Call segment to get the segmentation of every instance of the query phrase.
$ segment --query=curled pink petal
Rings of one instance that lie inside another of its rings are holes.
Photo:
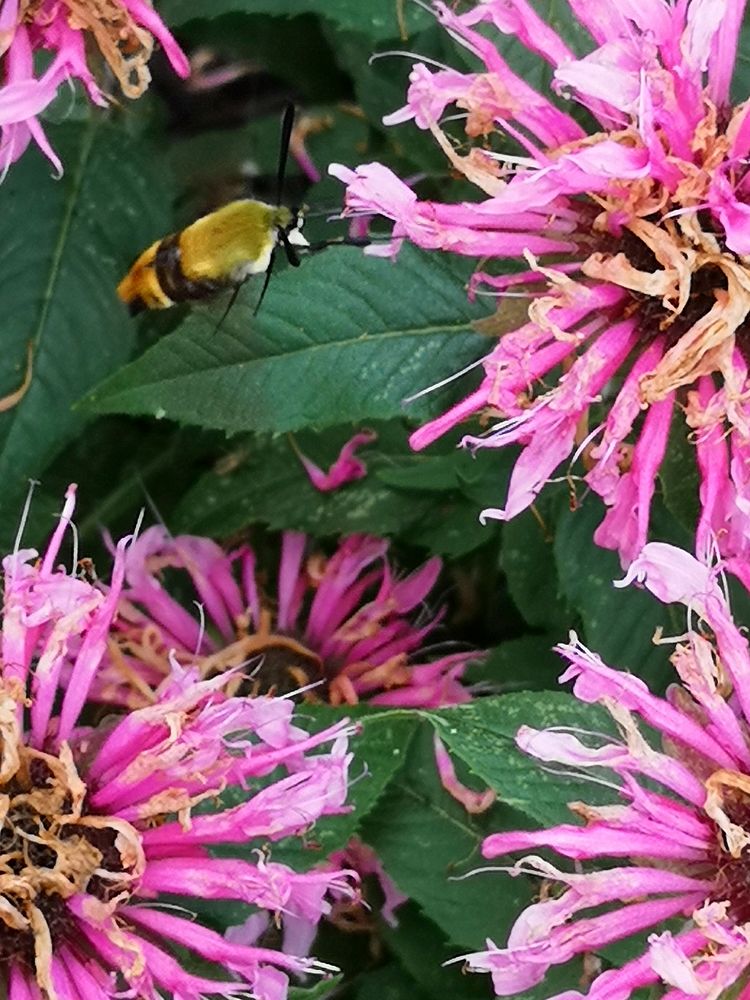
[[[366,476],[367,468],[364,461],[355,457],[355,452],[361,447],[371,443],[377,439],[377,435],[373,431],[365,430],[354,435],[342,447],[338,457],[331,466],[327,473],[308,458],[300,453],[298,455],[313,485],[321,492],[328,492],[333,491],[350,482],[354,482]]]

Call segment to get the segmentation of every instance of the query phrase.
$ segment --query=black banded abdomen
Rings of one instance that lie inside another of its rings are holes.
[[[220,279],[200,279],[196,280],[188,278],[183,273],[179,241],[181,234],[178,232],[165,237],[159,244],[156,250],[154,264],[158,281],[163,292],[175,303],[197,300],[207,298],[232,285],[231,281]]]

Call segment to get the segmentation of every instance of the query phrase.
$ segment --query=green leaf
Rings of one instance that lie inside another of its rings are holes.
[[[568,802],[580,799],[595,804],[613,801],[613,793],[583,779],[579,780],[549,773],[538,761],[520,752],[515,745],[515,735],[522,724],[541,729],[556,726],[572,727],[578,730],[614,733],[614,726],[607,712],[597,706],[586,705],[564,692],[518,692],[491,698],[478,699],[466,705],[439,711],[422,711],[422,715],[432,720],[438,734],[447,747],[470,768],[472,773],[497,793],[499,801],[524,815],[533,825],[548,826],[571,820]]]
[[[335,459],[340,448],[352,433],[352,428],[333,428],[322,433],[302,432],[294,438],[284,436],[272,440],[262,435],[237,442],[211,472],[204,474],[184,497],[172,522],[176,531],[204,534],[216,537],[233,534],[253,523],[262,522],[275,529],[306,531],[318,537],[360,532],[372,532],[384,535],[405,531],[432,510],[432,498],[392,488],[381,483],[378,473],[407,452],[406,431],[400,421],[389,425],[377,425],[378,440],[358,453],[367,466],[368,473],[364,478],[329,493],[322,493],[313,486],[301,464],[296,448],[325,468]]]
[[[361,836],[375,851],[398,888],[416,902],[427,917],[434,921],[457,949],[481,947],[486,937],[504,933],[529,894],[523,881],[503,879],[503,892],[491,891],[492,877],[482,874],[457,881],[458,877],[483,864],[479,850],[482,839],[501,824],[501,817],[511,812],[504,806],[497,806],[480,816],[470,816],[458,802],[446,793],[441,784],[435,766],[431,726],[422,726],[410,749],[404,769],[390,785],[377,807],[362,824]]]
[[[407,975],[395,962],[377,969],[364,973],[355,988],[354,996],[355,1000],[431,1000],[431,994],[425,993],[412,978]]]
[[[408,449],[407,430],[402,421],[373,424],[378,439],[358,452],[368,469],[364,478],[325,494],[314,487],[300,461],[298,450],[326,470],[355,429],[338,427],[318,433],[307,431],[273,439],[261,435],[237,440],[212,471],[203,474],[183,498],[169,523],[173,530],[225,538],[258,521],[276,530],[299,530],[319,537],[361,532],[408,537],[409,545],[426,548],[432,554],[456,557],[486,544],[499,535],[498,525],[481,526],[477,518],[477,506],[458,489],[460,481],[452,464],[468,457],[460,453],[412,455]]]
[[[417,525],[410,540],[427,548],[430,552],[450,558],[458,558],[481,547],[497,541],[501,530],[499,525],[495,523],[484,525],[479,521],[476,506],[464,497],[456,498],[445,497],[440,501],[434,501],[428,517],[425,521]]]
[[[308,13],[317,13],[336,23],[339,27],[363,33],[373,40],[399,37],[402,23],[410,33],[429,24],[431,20],[430,14],[413,4],[407,3],[400,4],[400,0],[381,0],[375,3],[358,0],[161,0],[160,13],[170,25],[179,26],[190,20],[213,18],[227,13],[270,14],[278,16],[290,16]],[[401,10],[403,21],[398,17]]]
[[[571,623],[569,611],[560,593],[560,584],[556,570],[553,547],[555,518],[560,499],[557,491],[549,487],[538,499],[532,510],[526,510],[504,525],[503,536],[502,567],[506,575],[509,591],[517,608],[530,626],[558,632],[563,637]]]
[[[659,469],[659,477],[663,492],[664,503],[668,510],[687,531],[693,532],[698,521],[700,511],[699,492],[699,479],[695,445],[689,441],[689,430],[679,413],[672,422],[668,449]]]
[[[288,991],[288,1000],[321,1000],[331,994],[340,984],[342,979],[342,975],[337,975],[319,981],[313,986],[307,988],[291,986]]]
[[[39,548],[53,525],[52,515],[60,509],[60,499],[72,476],[78,484],[76,515],[77,538],[81,552],[105,566],[111,557],[101,535],[106,529],[115,539],[132,532],[142,508],[151,508],[146,521],[158,510],[158,517],[171,527],[175,524],[171,511],[192,483],[208,456],[215,453],[217,443],[214,435],[188,432],[171,425],[158,424],[126,418],[110,417],[96,422],[87,428],[61,454],[44,473],[44,493],[55,498],[52,507],[45,503],[45,497],[36,492],[31,508],[32,520],[24,532],[24,543]]]
[[[0,364],[0,395],[13,390],[22,381],[28,343],[33,346],[33,376],[29,390],[17,406],[0,415],[0,480],[4,484],[0,511],[0,532],[6,544],[13,532],[30,477],[38,477],[64,444],[80,432],[85,418],[71,412],[72,403],[126,359],[133,343],[133,328],[114,290],[132,256],[167,224],[168,198],[157,168],[138,141],[100,123],[50,128],[51,140],[65,164],[65,176],[59,181],[52,179],[48,162],[32,149],[11,170],[3,185],[3,211],[0,217],[0,296],[4,305],[0,331],[3,348]],[[72,467],[68,475],[74,480],[77,471]]]
[[[454,1000],[486,1000],[488,982],[485,976],[465,976],[461,962],[450,961],[457,957],[457,947],[452,945],[440,928],[422,914],[414,902],[408,901],[396,910],[397,927],[381,924],[381,934],[385,942],[407,971],[414,985],[418,984],[428,997],[449,997]]]
[[[555,531],[554,553],[561,587],[571,605],[577,609],[583,621],[586,643],[610,666],[628,670],[645,680],[655,693],[661,691],[674,676],[666,647],[653,644],[652,639],[658,628],[663,627],[667,635],[681,632],[680,616],[661,604],[647,592],[636,587],[616,588],[613,582],[623,577],[617,554],[596,546],[593,541],[593,533],[602,516],[602,507],[594,498],[590,498],[576,511],[565,510],[558,521]]]
[[[557,689],[557,681],[564,664],[552,648],[560,635],[545,634],[541,635],[526,635],[508,640],[491,649],[484,661],[471,667],[468,677],[471,684],[482,684],[494,692],[528,689],[532,690]]]
[[[467,302],[464,287],[466,265],[405,247],[396,262],[371,258],[352,248],[340,248],[307,260],[299,270],[288,269],[272,282],[261,313],[254,319],[250,305],[237,305],[220,331],[215,331],[224,303],[209,311],[192,314],[175,333],[161,341],[90,394],[84,404],[87,411],[148,414],[226,431],[283,431],[401,415],[404,397],[468,364],[486,351],[486,339],[470,331],[470,322],[485,310]],[[423,399],[407,411],[418,418],[431,411]],[[433,410],[445,404],[445,395],[427,397]]]

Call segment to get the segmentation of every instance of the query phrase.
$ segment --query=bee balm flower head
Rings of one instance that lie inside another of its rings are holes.
[[[451,164],[479,188],[479,200],[457,204],[425,202],[387,168],[374,162],[353,170],[334,164],[330,171],[345,182],[347,212],[383,214],[393,221],[391,253],[406,239],[423,248],[492,259],[518,258],[520,274],[475,273],[472,285],[529,297],[528,322],[503,336],[484,360],[484,380],[462,402],[412,435],[413,447],[422,448],[466,418],[481,413],[499,419],[486,433],[463,439],[474,448],[521,444],[504,507],[485,510],[483,517],[509,519],[529,506],[559,464],[582,452],[586,482],[609,507],[595,539],[629,562],[647,540],[650,506],[673,417],[682,413],[694,445],[702,482],[699,551],[715,536],[725,554],[746,553],[749,544],[750,434],[747,369],[750,358],[750,102],[732,106],[728,96],[745,0],[624,3],[569,1],[573,13],[590,37],[590,50],[580,57],[524,0],[482,0],[460,15],[438,0],[433,5],[440,24],[478,61],[478,72],[435,71],[420,63],[412,71],[407,104],[387,119],[430,130]],[[574,115],[517,76],[499,52],[503,36],[513,36],[551,67],[555,93],[578,105],[595,124],[587,133]],[[466,137],[482,141],[465,154],[456,150],[441,126],[441,116],[453,104],[466,113]],[[502,153],[487,148],[496,133],[504,143]]]
[[[117,546],[111,585],[106,593],[54,564],[74,506],[71,488],[58,528],[42,559],[32,550],[18,551],[4,560],[0,719],[3,852],[0,861],[0,990],[11,1000],[106,1000],[123,995],[158,1000],[166,994],[188,1000],[211,996],[284,1000],[290,974],[328,971],[313,960],[228,940],[190,915],[190,899],[242,901],[270,914],[316,919],[330,907],[328,895],[352,894],[352,874],[342,869],[299,875],[258,851],[256,862],[210,854],[211,845],[237,845],[238,853],[305,831],[318,817],[344,811],[348,762],[346,721],[311,737],[293,723],[291,702],[281,699],[228,697],[229,674],[203,681],[196,670],[175,664],[146,708],[107,718],[99,727],[85,723],[88,692],[105,653],[122,583],[127,539]],[[159,908],[162,891],[183,898],[183,907]],[[217,796],[230,787],[235,805],[225,807]]]
[[[330,558],[308,554],[308,539],[300,533],[284,533],[278,570],[271,585],[252,547],[242,546],[229,555],[211,539],[194,536],[171,537],[159,526],[147,529],[125,556],[125,585],[120,610],[119,633],[110,649],[110,665],[97,679],[97,694],[105,701],[143,704],[150,686],[158,684],[169,661],[170,650],[179,659],[197,663],[205,677],[227,669],[242,669],[232,683],[241,690],[289,693],[309,687],[309,697],[337,704],[367,700],[379,704],[425,707],[459,703],[470,696],[459,680],[468,662],[478,655],[465,650],[430,659],[422,647],[442,616],[419,615],[420,607],[435,583],[442,563],[434,558],[410,575],[398,580],[387,560],[388,542],[370,536],[352,536],[343,540]],[[165,587],[168,571],[181,575],[194,595],[181,603]],[[204,620],[199,617],[196,604],[203,610]]]
[[[716,998],[738,982],[750,965],[750,898],[748,887],[750,836],[750,652],[746,639],[733,621],[724,595],[711,570],[686,553],[664,544],[650,543],[631,567],[628,579],[637,578],[662,601],[685,603],[692,623],[700,617],[710,630],[691,626],[675,647],[672,660],[682,683],[673,685],[665,699],[652,695],[639,677],[609,668],[574,637],[558,649],[570,664],[560,680],[573,682],[575,696],[585,703],[600,703],[611,713],[621,736],[610,741],[603,733],[523,728],[516,734],[519,748],[538,759],[599,776],[604,785],[619,784],[619,802],[599,807],[578,801],[569,806],[580,821],[540,831],[498,833],[484,840],[483,855],[493,859],[511,852],[548,848],[576,864],[560,867],[532,853],[505,870],[550,880],[561,888],[528,907],[511,929],[506,948],[490,942],[487,950],[466,957],[471,968],[491,972],[496,994],[507,997],[542,983],[550,968],[629,936],[650,932],[640,956],[595,976],[585,996],[593,1000],[616,997],[625,1000],[642,987],[663,986],[670,997]],[[603,870],[587,871],[581,862],[603,861]],[[574,1000],[583,994],[571,990],[557,997]],[[674,917],[678,922],[668,931],[663,924]]]

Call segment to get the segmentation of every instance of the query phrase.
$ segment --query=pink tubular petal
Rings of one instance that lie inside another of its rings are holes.
[[[711,40],[711,49],[708,62],[708,92],[712,100],[720,107],[728,101],[733,66],[735,66],[739,35],[747,0],[727,0],[718,19],[718,26]]]
[[[588,1000],[627,1000],[636,989],[658,983],[659,977],[653,968],[650,954],[648,953],[625,964],[619,969],[612,969],[603,973],[594,980],[588,994]],[[705,936],[698,930],[689,930],[676,938],[685,954],[692,955],[704,948],[706,944]]]
[[[125,581],[124,596],[144,607],[150,617],[166,635],[170,645],[178,646],[194,652],[213,649],[214,645],[204,638],[199,622],[168,594],[156,573],[150,568],[153,562],[184,566],[184,562],[175,557],[173,541],[164,528],[156,525],[144,531],[128,550],[125,557]],[[221,549],[216,545],[217,555],[221,556]]]
[[[295,973],[303,972],[312,962],[266,948],[249,947],[231,943],[215,931],[200,926],[191,921],[163,912],[150,911],[144,908],[123,907],[122,912],[136,925],[155,932],[160,937],[165,936],[178,944],[190,949],[208,960],[227,967],[233,971],[253,978],[260,963],[269,963]]]
[[[14,40],[18,26],[18,14],[19,0],[2,0],[0,7],[0,55],[4,55],[11,46]]]
[[[326,473],[317,465],[300,453],[299,457],[313,485],[321,492],[329,492],[337,489],[346,484],[363,478],[367,473],[367,468],[363,461],[354,457],[355,451],[364,445],[370,444],[378,438],[374,432],[368,430],[357,433],[347,442],[342,447],[338,457]]]
[[[618,464],[619,448],[632,429],[636,419],[641,414],[640,380],[643,375],[653,370],[664,353],[664,337],[658,337],[636,359],[607,415],[601,440],[590,450],[590,460],[596,464],[585,476],[586,482],[609,504],[614,504],[619,484],[623,476]]]
[[[190,75],[190,64],[186,56],[163,22],[150,5],[142,0],[125,0],[125,5],[135,21],[147,29],[160,42],[173,69],[180,77],[185,78]]]
[[[573,57],[573,52],[562,39],[537,13],[530,3],[525,0],[485,0],[461,16],[462,23],[472,25],[482,20],[489,21],[500,31],[506,34],[516,35],[525,47],[543,58],[554,66]]]
[[[465,808],[469,814],[479,814],[486,811],[495,801],[496,795],[492,789],[487,789],[482,792],[475,791],[462,784],[458,779],[453,762],[436,732],[433,741],[437,767],[441,783],[444,789]]]
[[[717,540],[729,530],[733,506],[730,482],[729,447],[721,428],[716,424],[698,435],[696,443],[696,455],[701,479],[700,490],[701,513],[696,532],[695,550],[699,561],[705,564],[709,562]],[[707,406],[714,393],[713,381],[705,375],[699,382],[697,393],[692,393],[693,401],[703,408]]]
[[[609,41],[618,41],[632,36],[632,21],[642,30],[654,33],[657,40],[666,39],[674,29],[670,13],[670,6],[663,0],[627,0],[615,7],[606,0],[570,0],[570,5],[576,17],[591,34],[596,42],[601,45]]]
[[[603,547],[619,550],[622,565],[627,566],[647,541],[651,504],[655,490],[658,473],[666,451],[674,404],[674,393],[665,400],[652,404],[646,415],[641,433],[633,451],[631,468],[621,478],[614,495],[612,505],[594,534],[594,540]]]
[[[728,178],[718,168],[713,175],[709,198],[711,208],[718,218],[724,230],[726,242],[729,249],[739,254],[750,254],[750,207],[742,200],[738,198]]]
[[[593,950],[674,916],[691,908],[691,897],[687,896],[674,900],[661,900],[643,904],[632,904],[607,914],[560,928],[552,934],[556,940],[542,939],[530,944],[522,942],[517,946],[510,943],[508,949],[498,949],[491,941],[489,950],[462,956],[472,970],[491,971],[496,994],[502,996],[514,995],[524,983],[526,988],[543,980],[550,966],[564,962],[590,948]],[[622,968],[623,978],[640,983],[656,982],[658,978],[644,958]],[[593,993],[598,983],[612,973],[605,973],[592,984],[590,996],[626,999],[630,992]],[[571,992],[558,997],[581,996]],[[510,935],[511,940],[516,932],[515,926]],[[575,933],[580,926],[580,936]],[[622,918],[618,926],[620,913]]]
[[[574,693],[581,701],[596,702],[606,698],[614,698],[622,707],[639,714],[649,724],[701,754],[720,767],[733,768],[734,759],[706,735],[701,726],[670,706],[666,701],[651,694],[646,684],[638,677],[608,668],[596,654],[589,652],[573,634],[571,643],[559,644],[555,649],[569,660],[570,665],[560,679],[561,683],[574,679]]]
[[[110,591],[102,605],[96,620],[91,625],[82,643],[74,664],[63,698],[57,737],[59,741],[67,740],[75,727],[107,645],[111,623],[116,612],[125,571],[124,560],[124,550],[131,540],[128,536],[118,544],[113,571]]]
[[[518,107],[516,114],[519,123],[535,135],[544,146],[555,147],[581,138],[582,131],[576,121],[569,115],[559,110],[550,100],[530,86],[513,72],[494,44],[483,35],[471,28],[466,16],[456,15],[450,7],[439,0],[435,0],[433,5],[440,21],[453,37],[483,61],[489,73],[496,76],[508,90],[512,92]],[[553,45],[551,38],[552,34],[548,29],[542,44],[546,46]],[[543,22],[538,22],[534,34],[541,34],[544,28]],[[529,108],[532,113],[527,115]]]
[[[22,967],[15,961],[10,967],[10,971],[8,993],[8,1000],[42,1000],[42,996],[40,991],[33,979],[31,974],[27,966]]]
[[[692,607],[701,614],[709,597],[723,602],[724,598],[711,567],[698,561],[695,557],[681,549],[667,543],[653,542],[644,546],[638,558],[633,561],[623,579],[615,582],[615,586],[624,587],[635,581],[643,584],[663,603],[679,602]]]
[[[733,621],[724,596],[714,578],[713,571],[686,553],[664,543],[651,543],[633,565],[621,585],[636,578],[663,601],[679,601],[705,619],[714,630],[719,653],[724,667],[733,680],[736,694],[746,719],[750,718],[750,651],[747,640]]]
[[[572,451],[579,418],[626,358],[631,348],[635,335],[631,322],[625,321],[606,330],[581,358],[576,361],[557,387],[529,408],[522,417],[514,418],[496,427],[487,438],[465,438],[463,443],[496,447],[519,441],[528,444],[516,463],[511,477],[505,509],[490,508],[482,512],[479,519],[494,518],[508,520],[529,506],[557,467]]]
[[[278,606],[277,617],[279,629],[290,630],[295,627],[304,585],[300,575],[306,540],[304,534],[293,532],[285,532],[282,541],[282,552],[279,572],[278,593]]]
[[[547,846],[566,857],[578,860],[589,860],[594,858],[643,856],[652,858],[691,861],[699,861],[704,857],[708,845],[689,847],[669,837],[666,827],[663,837],[641,833],[632,829],[618,829],[607,823],[598,822],[585,827],[562,825],[541,831],[526,831],[492,834],[483,840],[482,853],[484,857],[490,859],[509,852]]]
[[[632,772],[651,777],[694,805],[701,806],[705,798],[705,786],[683,764],[669,756],[653,751],[609,744],[592,748],[585,745],[573,734],[551,730],[538,731],[523,725],[517,733],[516,741],[520,749],[540,760],[561,763],[577,767],[609,767],[624,776]],[[672,806],[674,823],[677,803],[673,801]]]

